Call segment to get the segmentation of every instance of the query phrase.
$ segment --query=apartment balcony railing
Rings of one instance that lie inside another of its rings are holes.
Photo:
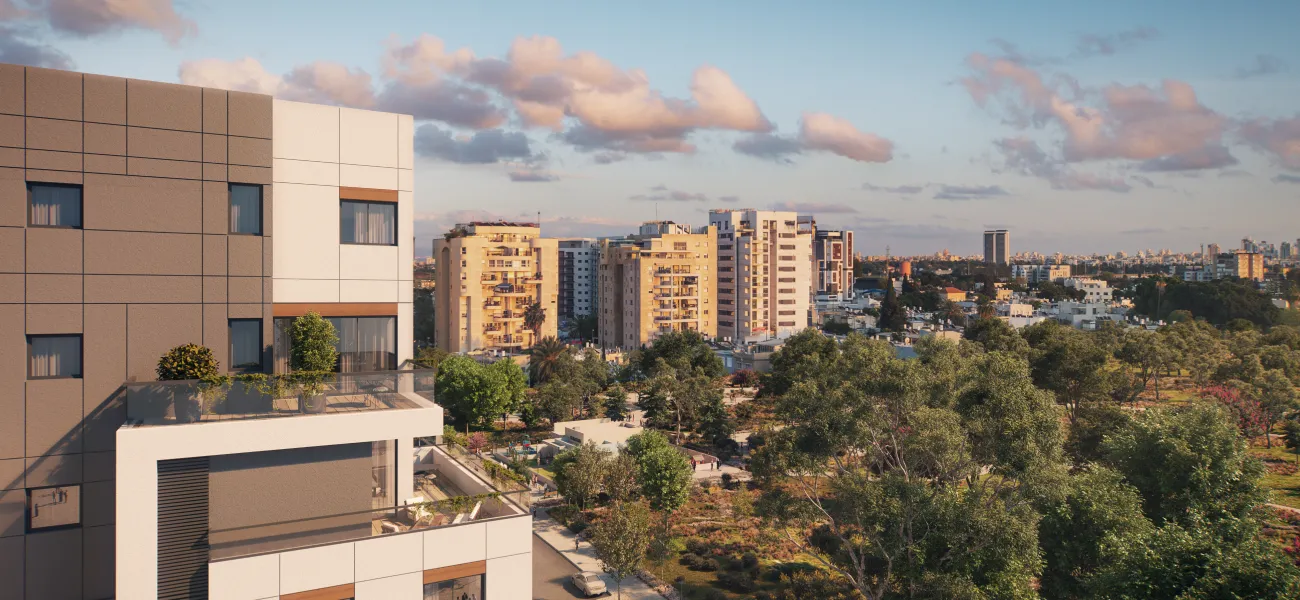
[[[377,372],[265,375],[240,375],[207,382],[196,381],[130,382],[124,383],[127,420],[146,425],[158,425],[284,417],[307,414],[333,414],[365,411],[425,408],[434,400],[434,371],[425,369]]]
[[[377,537],[412,533],[465,524],[516,518],[529,518],[529,488],[517,476],[498,464],[486,465],[485,460],[453,445],[418,447],[411,463],[414,472],[413,491],[417,498],[403,499],[400,505],[332,514],[209,530],[208,541],[212,560],[217,561],[262,554],[357,541]],[[349,490],[339,490],[340,497],[367,497],[372,490],[362,488],[349,496]],[[311,499],[304,499],[303,507],[312,507]]]

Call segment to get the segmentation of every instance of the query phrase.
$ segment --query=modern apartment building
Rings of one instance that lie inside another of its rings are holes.
[[[1112,301],[1113,297],[1113,291],[1107,282],[1098,279],[1081,277],[1079,278],[1067,278],[1062,282],[1065,287],[1083,291],[1085,295],[1082,302],[1091,303],[1108,303]]]
[[[812,230],[800,227],[795,212],[738,209],[709,211],[709,223],[717,229],[718,243],[717,276],[718,336],[738,343],[787,336],[808,327],[812,284]]]
[[[815,229],[813,241],[814,281],[814,293],[817,300],[834,302],[853,299],[854,267],[854,236],[852,231],[844,230]],[[910,263],[906,264],[910,273]]]
[[[567,319],[592,315],[596,309],[598,288],[597,275],[597,267],[599,259],[599,243],[594,239],[586,238],[558,239],[558,260],[559,288],[558,295],[559,317]]]
[[[1011,265],[1011,277],[1023,280],[1030,285],[1034,285],[1045,282],[1051,282],[1061,279],[1069,278],[1072,274],[1072,269],[1070,265],[1055,264],[1023,265]]]
[[[278,101],[269,96],[0,64],[0,599],[124,599],[419,598],[430,589],[479,586],[479,598],[531,598],[529,517],[519,503],[481,495],[494,488],[451,448],[437,445],[443,422],[428,373],[401,369],[411,353],[413,122],[409,116]],[[171,347],[193,342],[211,348],[227,374],[270,374],[287,370],[287,323],[311,310],[331,319],[339,333],[339,373],[314,383],[306,403],[303,389],[254,378],[209,388],[190,382],[154,382],[156,362]],[[482,496],[482,506],[453,512],[451,502],[405,506],[407,500]]]
[[[1010,255],[1009,244],[1009,235],[1007,230],[986,230],[984,233],[984,262],[995,264],[1008,264]]]
[[[1256,281],[1262,281],[1264,277],[1264,266],[1263,255],[1257,252],[1239,251],[1234,253],[1226,265],[1226,276]]]
[[[527,350],[544,337],[557,335],[558,313],[558,246],[556,238],[541,238],[539,225],[532,223],[476,222],[457,225],[444,239],[434,239],[433,252],[438,265],[436,275],[436,338],[438,347],[451,352],[489,351],[516,354]],[[536,330],[529,327],[526,316],[529,306],[541,307],[544,319]]]
[[[689,226],[670,222],[654,222],[643,225],[638,234],[623,240],[606,240],[601,243],[599,269],[600,299],[598,330],[601,346],[607,349],[635,349],[651,343],[659,335],[673,331],[696,331],[708,338],[716,337],[717,321],[716,228],[708,226],[692,230]]]

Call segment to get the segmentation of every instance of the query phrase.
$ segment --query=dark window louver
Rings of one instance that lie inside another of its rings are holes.
[[[209,459],[201,458],[159,461],[158,468],[158,600],[208,600],[209,526]]]

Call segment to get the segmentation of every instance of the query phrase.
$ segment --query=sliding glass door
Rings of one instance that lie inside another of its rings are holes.
[[[396,317],[389,316],[373,317],[328,317],[324,317],[334,325],[339,339],[337,347],[340,356],[335,370],[342,373],[393,370],[397,368],[397,358]],[[276,318],[275,323],[275,371],[281,373],[290,371],[289,350],[291,343],[288,333],[293,318]]]

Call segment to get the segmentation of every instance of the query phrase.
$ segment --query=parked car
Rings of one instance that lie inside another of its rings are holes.
[[[587,597],[599,596],[608,594],[607,586],[597,573],[584,571],[584,572],[575,573],[572,577],[573,584]]]

